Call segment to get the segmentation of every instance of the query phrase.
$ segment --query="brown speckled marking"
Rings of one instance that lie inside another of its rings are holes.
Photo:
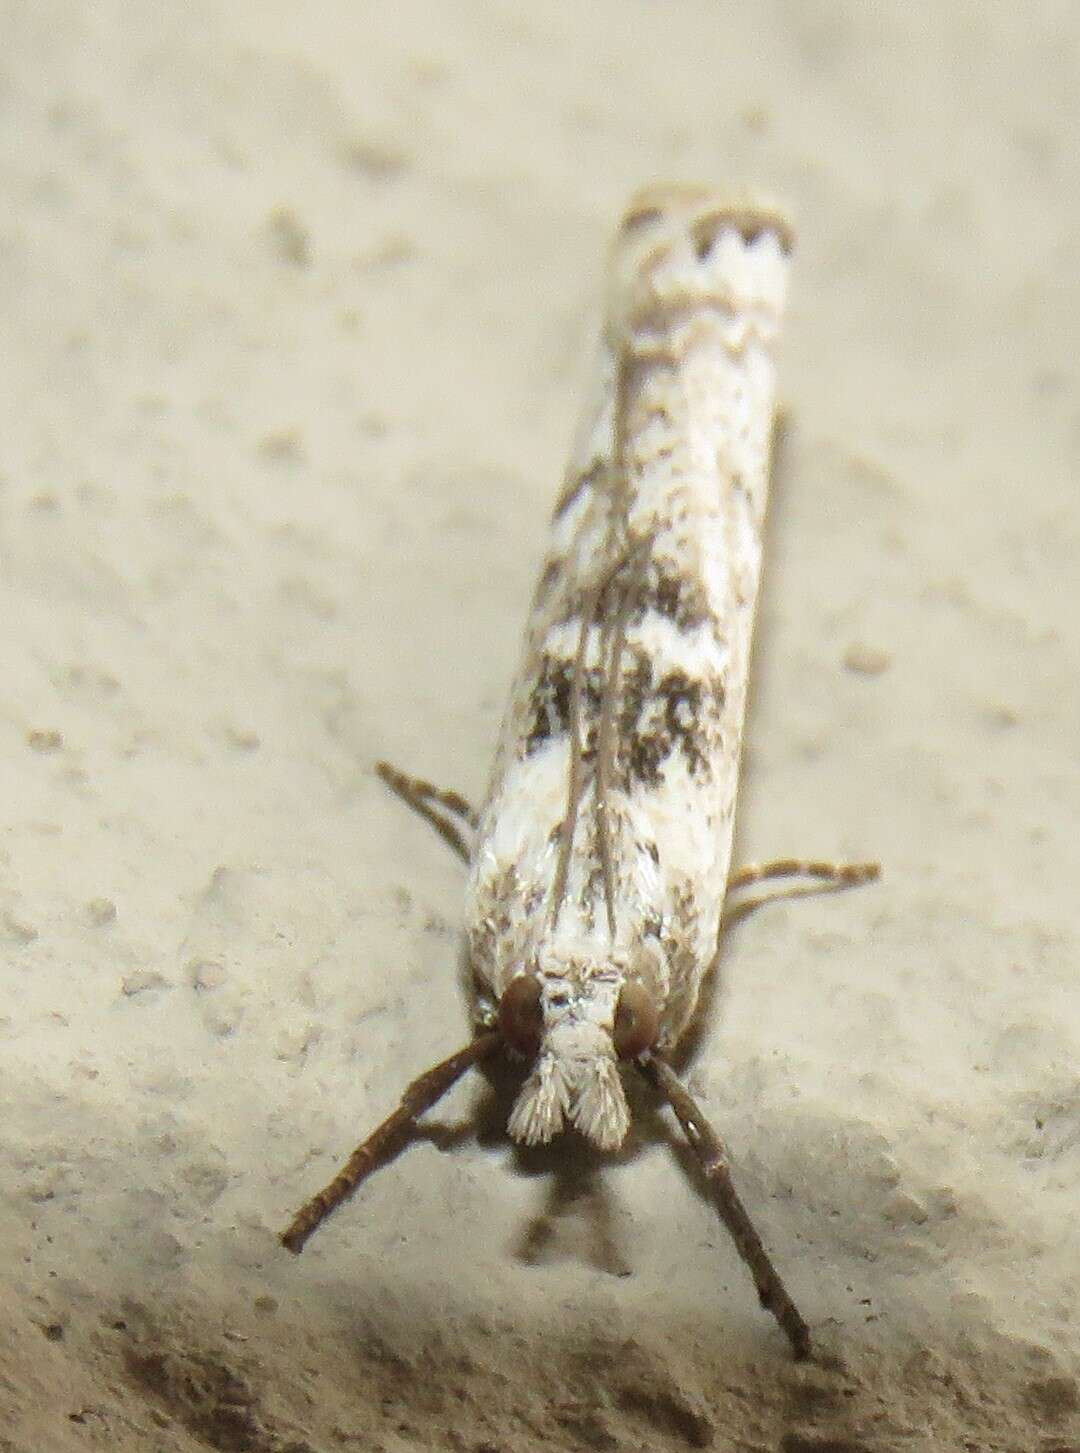
[[[663,781],[663,765],[676,749],[682,752],[689,771],[697,782],[709,781],[718,744],[719,718],[726,695],[721,677],[694,678],[681,670],[671,670],[655,681],[652,661],[642,647],[629,647],[630,664],[624,668],[624,687],[620,713],[620,762],[626,782],[655,788]]]
[[[705,589],[699,578],[691,576],[680,570],[678,563],[663,557],[653,557],[631,623],[637,626],[650,609],[668,620],[681,632],[687,633],[714,619]]]
[[[745,243],[751,245],[767,232],[776,235],[782,251],[787,255],[791,254],[794,243],[793,230],[785,217],[777,211],[767,211],[759,207],[732,208],[726,207],[697,218],[690,230],[698,258],[702,261],[706,259],[720,234],[729,227],[737,230]]]
[[[712,773],[712,757],[717,747],[717,722],[724,703],[725,689],[723,681],[718,678],[695,679],[679,669],[665,674],[656,687],[657,697],[663,701],[666,728],[671,740],[683,753],[692,776],[699,781],[707,780]]]
[[[549,741],[569,736],[575,663],[573,659],[544,652],[540,658],[536,681],[529,703],[529,724],[525,735],[524,750],[527,758]],[[596,725],[603,687],[603,673],[599,667],[586,668],[583,684],[583,758],[587,760],[595,749]]]
[[[669,998],[662,1015],[660,1049],[668,1048],[677,1042],[692,1014],[697,998],[700,976],[695,946],[698,938],[702,909],[692,882],[682,880],[672,884],[671,911],[664,926],[661,942],[669,966],[670,978]]]
[[[511,930],[509,905],[514,903],[520,892],[518,872],[514,865],[508,865],[493,879],[484,905],[486,910],[482,917],[471,926],[469,937],[469,960],[474,974],[491,984],[491,969],[497,961],[496,951],[500,942]]]
[[[628,628],[638,627],[648,613],[652,612],[666,619],[682,634],[689,634],[710,623],[714,625],[714,634],[719,634],[719,625],[710,606],[704,586],[698,578],[681,572],[676,562],[656,556],[650,562],[644,578],[636,593],[627,621]],[[564,625],[581,617],[589,589],[583,587],[567,593],[553,623]],[[549,584],[545,589],[545,600],[551,595]]]

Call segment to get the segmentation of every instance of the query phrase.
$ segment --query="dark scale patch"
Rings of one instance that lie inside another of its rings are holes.
[[[665,723],[672,740],[682,750],[691,774],[698,780],[708,777],[710,768],[709,748],[713,735],[709,727],[723,705],[723,685],[692,678],[678,669],[666,674],[658,684],[657,695],[663,700]]]
[[[699,581],[680,574],[673,561],[657,558],[652,561],[638,597],[632,619],[637,625],[648,611],[653,611],[668,619],[682,632],[688,632],[713,619],[705,591]]]
[[[565,593],[553,610],[551,622],[551,626],[564,626],[576,621],[581,621],[592,604],[592,595],[595,588],[594,582],[583,585],[577,584]],[[595,611],[595,617],[599,620],[602,615],[601,607],[603,603],[602,598]]]
[[[681,751],[693,778],[703,782],[711,776],[715,723],[725,700],[721,681],[695,678],[675,669],[654,682],[652,660],[642,648],[629,647],[623,673],[623,686],[620,710],[620,763],[629,781],[655,788],[663,779],[663,765],[674,751]]]
[[[588,613],[595,624],[600,625],[606,620],[610,620],[619,607],[624,578],[619,570],[605,572],[606,578],[599,582],[593,577],[567,591],[561,600],[552,621],[552,625],[564,625],[583,620]],[[594,598],[599,583],[600,589]],[[631,621],[635,618],[632,612]]]
[[[572,659],[545,654],[541,658],[539,674],[530,701],[530,715],[525,737],[525,755],[530,756],[549,740],[569,735],[575,664]],[[603,680],[600,668],[592,667],[586,670],[582,693],[582,717],[585,728],[583,757],[587,760],[594,754],[596,722],[601,698]]]
[[[702,263],[708,258],[716,242],[725,230],[737,230],[746,246],[752,246],[763,234],[772,233],[776,236],[782,252],[786,255],[791,253],[793,246],[793,235],[790,223],[779,213],[751,207],[741,208],[728,208],[697,218],[690,229],[696,254]]]
[[[661,768],[672,747],[665,734],[643,728],[643,718],[654,696],[652,660],[643,649],[631,646],[627,648],[622,675],[622,688],[619,715],[620,766],[630,782],[637,782],[652,786],[658,785],[662,778]]]

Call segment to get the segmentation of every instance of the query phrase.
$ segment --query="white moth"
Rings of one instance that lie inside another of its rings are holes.
[[[729,876],[736,794],[775,411],[774,347],[784,308],[791,242],[790,227],[775,210],[725,201],[700,189],[661,187],[638,196],[623,219],[613,250],[599,373],[599,404],[586,418],[554,516],[549,550],[533,600],[523,657],[501,734],[488,794],[478,817],[460,797],[379,765],[385,780],[432,823],[469,863],[465,926],[480,1032],[473,1042],[409,1086],[398,1109],[359,1147],[341,1173],[300,1211],[281,1239],[297,1252],[321,1221],[407,1136],[413,1124],[470,1065],[505,1050],[526,1068],[507,1128],[524,1144],[547,1142],[569,1123],[603,1151],[621,1146],[629,1124],[622,1074],[636,1066],[671,1105],[699,1157],[722,1217],[798,1357],[809,1354],[810,1335],[734,1191],[723,1146],[666,1062],[694,1014],[704,977],[714,961],[726,892],[762,878],[806,874],[839,886],[875,877],[877,867],[784,860]]]

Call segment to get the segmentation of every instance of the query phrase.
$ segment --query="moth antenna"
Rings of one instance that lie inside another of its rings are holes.
[[[502,1034],[495,1031],[482,1035],[443,1061],[430,1068],[407,1087],[397,1108],[355,1149],[343,1168],[324,1188],[305,1203],[280,1237],[282,1244],[294,1254],[299,1254],[310,1237],[323,1221],[355,1191],[362,1182],[399,1148],[418,1118],[434,1106],[471,1067],[491,1057],[503,1044]]]
[[[615,879],[609,816],[609,800],[617,749],[618,711],[621,691],[622,663],[628,622],[643,581],[653,546],[652,534],[633,547],[625,561],[630,573],[623,590],[611,633],[610,655],[604,681],[597,732],[595,808],[597,823],[597,838],[609,931],[615,938]]]
[[[607,583],[603,577],[591,587],[585,599],[575,657],[571,689],[569,716],[569,755],[567,809],[561,825],[559,848],[551,896],[551,923],[556,922],[565,896],[578,814],[584,787],[584,745],[581,732],[582,705],[589,634]]]

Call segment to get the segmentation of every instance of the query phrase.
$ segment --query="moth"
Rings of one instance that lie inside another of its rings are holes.
[[[553,518],[548,551],[532,602],[524,648],[482,809],[381,763],[382,778],[433,825],[468,864],[464,935],[476,992],[476,1037],[407,1088],[397,1109],[359,1146],[339,1174],[299,1211],[280,1239],[298,1253],[317,1226],[408,1136],[414,1124],[469,1067],[504,1053],[521,1066],[523,1079],[507,1127],[525,1145],[544,1144],[570,1125],[603,1151],[619,1148],[629,1127],[623,1075],[639,1072],[672,1109],[698,1157],[716,1205],[759,1291],[800,1358],[810,1354],[811,1336],[735,1190],[725,1148],[668,1062],[695,1013],[703,981],[714,961],[726,895],[760,880],[805,875],[828,887],[862,883],[877,875],[877,865],[781,860],[729,874],[740,754],[775,415],[774,348],[784,309],[792,243],[789,223],[773,208],[729,202],[703,189],[665,186],[637,195],[623,218],[612,251],[595,402],[583,422]]]

